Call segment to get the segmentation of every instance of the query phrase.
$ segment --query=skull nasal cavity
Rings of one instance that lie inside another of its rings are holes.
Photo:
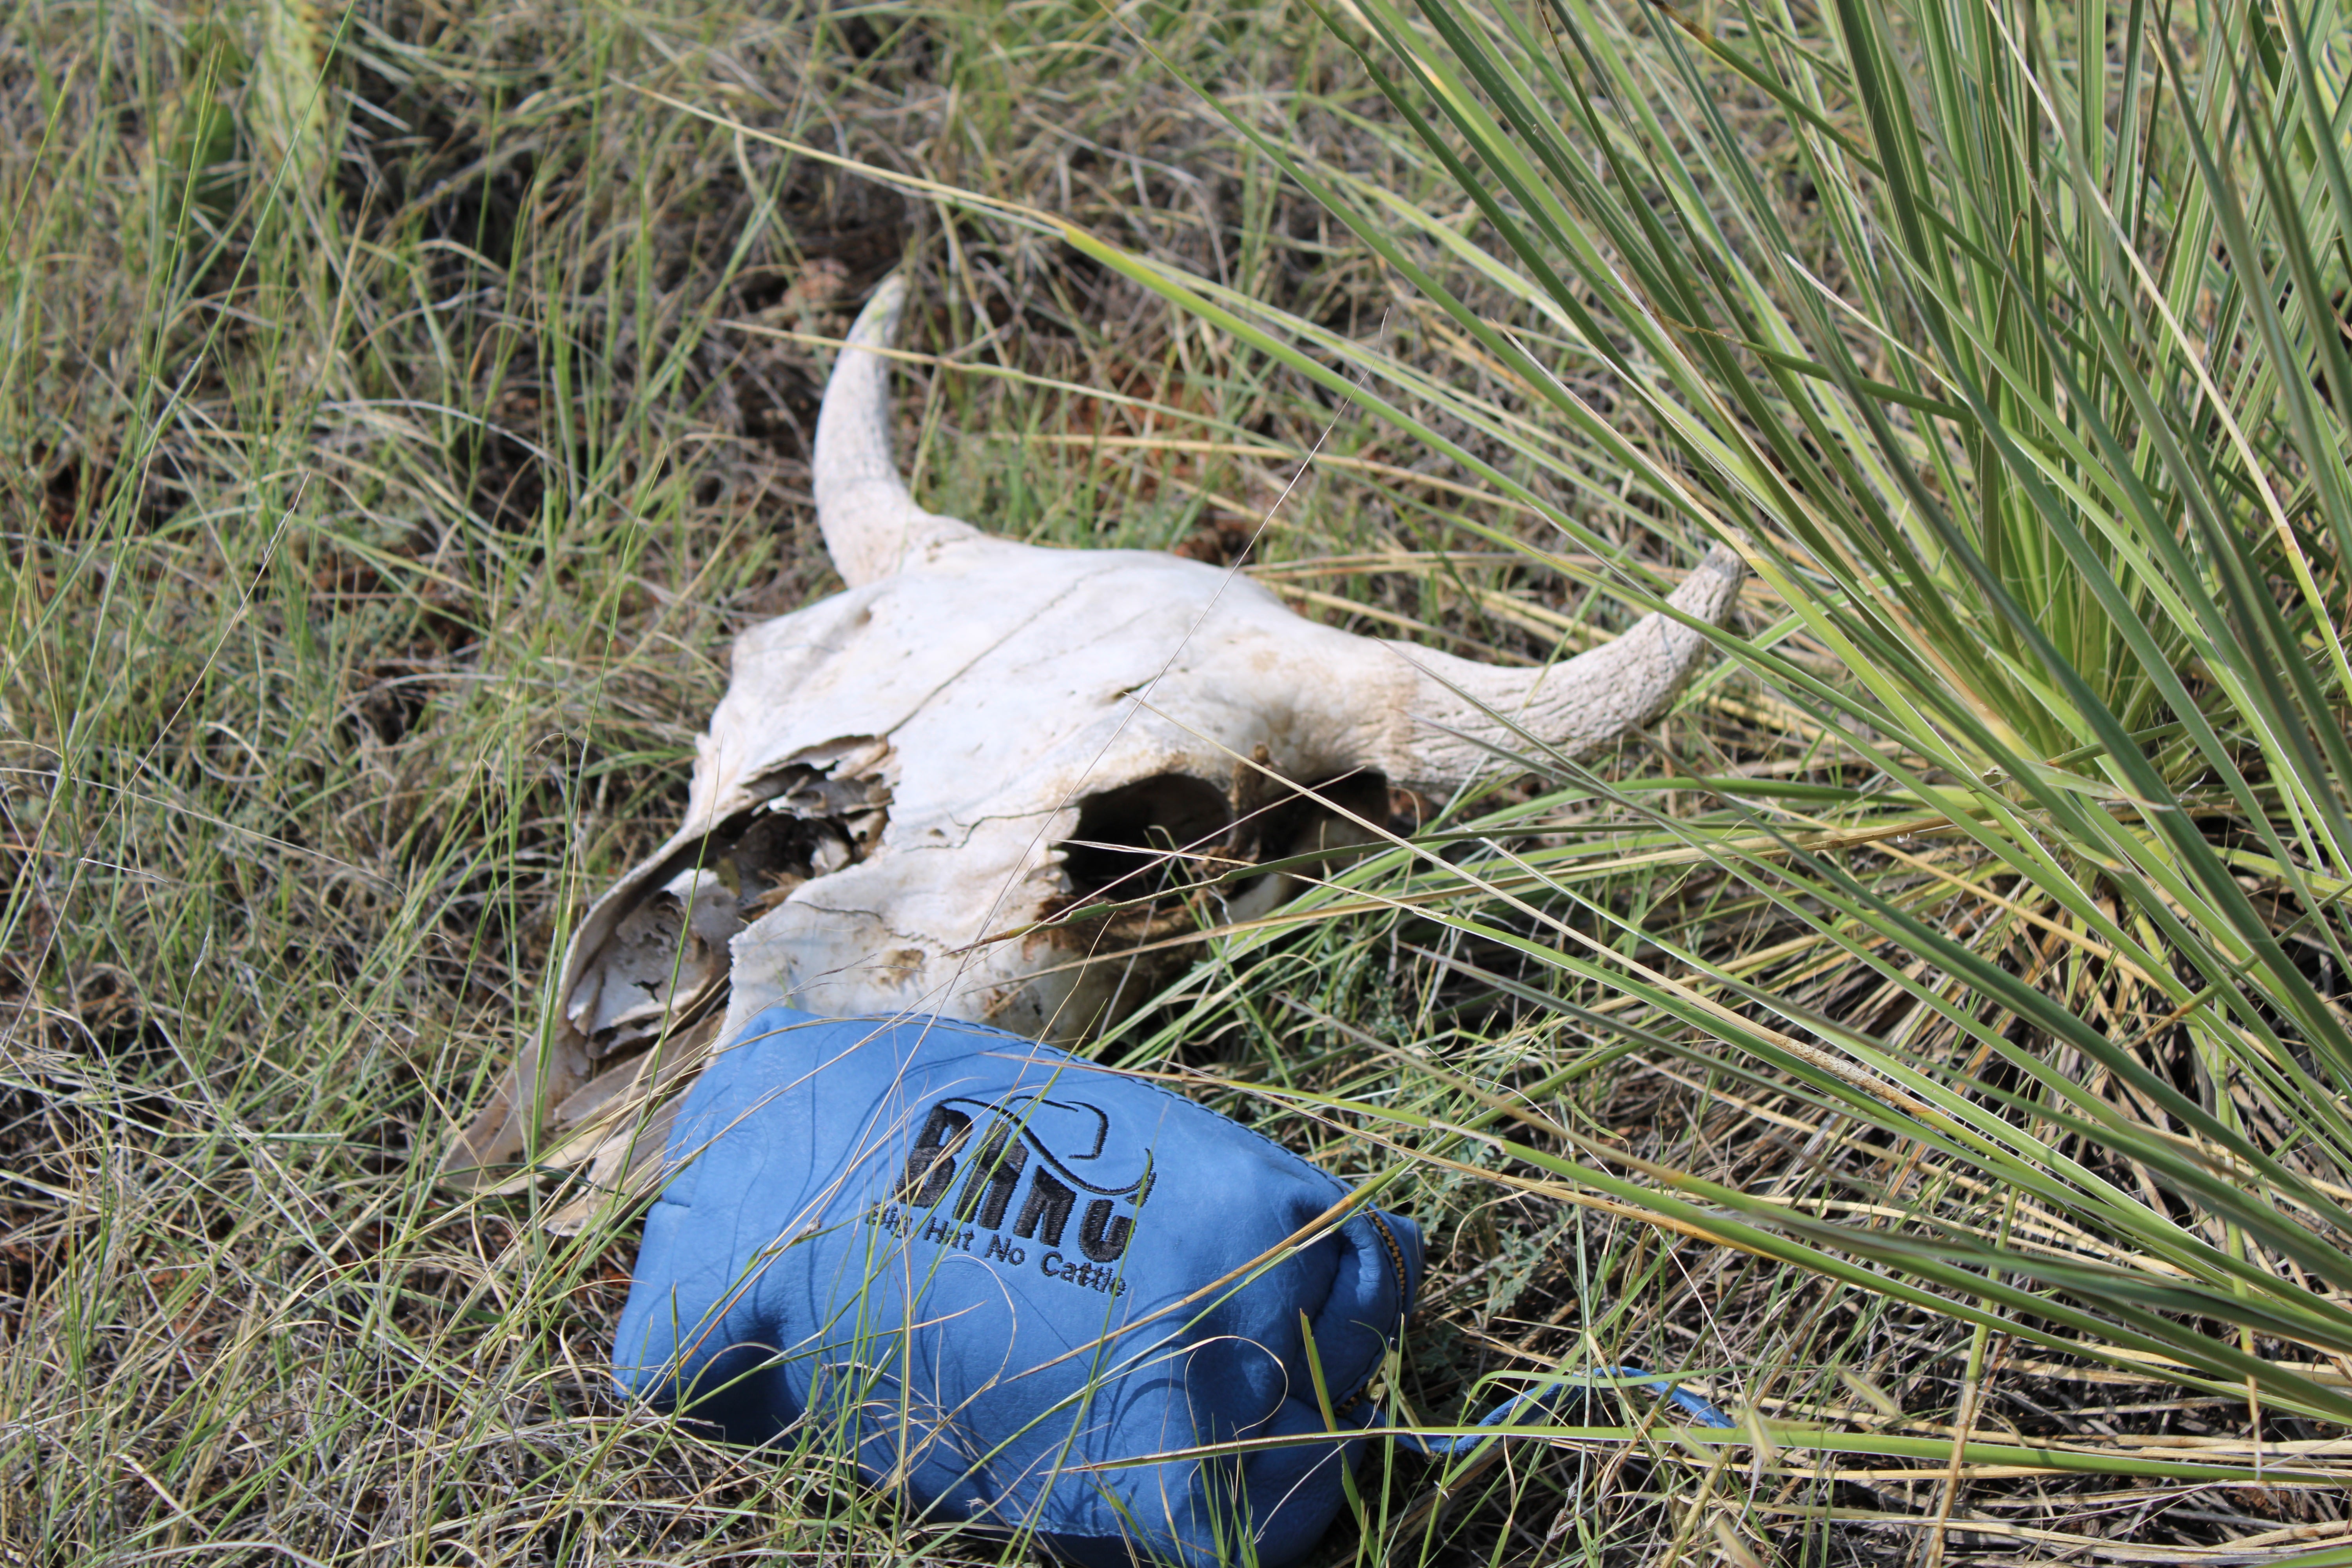
[[[1073,892],[1084,894],[1108,890],[1116,898],[1147,897],[1170,879],[1184,879],[1181,868],[1162,866],[1171,852],[1213,853],[1231,827],[1232,816],[1225,791],[1205,781],[1184,774],[1164,773],[1081,799],[1076,833],[1064,844],[1065,868]]]

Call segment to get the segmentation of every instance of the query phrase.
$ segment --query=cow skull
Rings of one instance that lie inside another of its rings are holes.
[[[1654,613],[1610,643],[1544,670],[1494,667],[1307,623],[1253,581],[1161,552],[1039,548],[996,538],[916,506],[891,458],[886,358],[906,290],[893,276],[854,324],[821,405],[813,470],[819,521],[845,591],[745,632],[734,647],[731,684],[698,745],[686,818],[671,839],[593,904],[569,946],[545,1042],[527,1048],[451,1152],[447,1173],[468,1185],[513,1184],[529,1148],[538,1172],[590,1165],[591,1191],[609,1193],[661,1144],[664,1127],[639,1115],[695,1072],[708,1049],[772,1003],[836,1016],[927,1011],[1064,1039],[1107,1022],[1146,994],[1151,963],[1181,931],[1269,909],[1294,886],[1286,872],[1248,873],[1257,862],[1310,857],[1375,837],[1392,787],[1446,794],[1533,734],[1561,753],[1590,752],[1661,712],[1706,646],[1695,626]],[[1667,602],[1696,623],[1719,624],[1736,600],[1744,569],[1737,553],[1717,545]]]

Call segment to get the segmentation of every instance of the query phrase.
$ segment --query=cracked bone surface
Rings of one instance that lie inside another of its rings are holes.
[[[1248,578],[1157,552],[1044,549],[994,538],[916,506],[890,456],[887,359],[905,287],[894,275],[862,312],[834,370],[821,409],[813,468],[821,526],[845,590],[741,635],[728,690],[698,742],[687,815],[671,839],[589,910],[563,961],[547,1039],[528,1047],[447,1156],[449,1177],[479,1187],[586,1167],[592,1201],[657,1155],[665,1129],[638,1116],[691,1079],[708,1047],[773,1002],[835,1016],[928,1011],[1067,1040],[1140,1003],[1204,910],[1227,920],[1267,910],[1295,885],[1279,871],[1231,879],[1188,902],[1171,889],[1250,863],[1340,848],[1370,837],[1350,817],[1384,822],[1390,787],[1445,794],[1534,735],[1559,752],[1591,752],[1663,711],[1706,647],[1704,633],[1668,616],[1648,616],[1612,642],[1544,669],[1499,668],[1307,623]],[[1745,569],[1736,552],[1717,545],[1667,600],[1693,621],[1719,625],[1735,603]],[[1103,900],[1128,900],[1115,914],[1053,923],[1055,913]]]

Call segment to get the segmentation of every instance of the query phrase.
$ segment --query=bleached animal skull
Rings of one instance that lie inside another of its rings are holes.
[[[821,527],[845,591],[745,632],[734,647],[731,685],[699,742],[686,818],[671,839],[592,907],[565,956],[550,1039],[527,1049],[450,1156],[450,1175],[480,1184],[509,1177],[531,1143],[540,1171],[593,1162],[592,1185],[607,1190],[662,1138],[659,1125],[614,1129],[616,1107],[649,1105],[697,1068],[704,1049],[776,1001],[834,1016],[929,1011],[1059,1038],[1096,1026],[1149,993],[1133,950],[1198,924],[1199,899],[1150,900],[1171,879],[1364,841],[1386,816],[1390,786],[1443,795],[1492,764],[1494,744],[1525,749],[1512,724],[1569,753],[1592,750],[1659,713],[1706,646],[1694,627],[1654,614],[1609,644],[1545,670],[1497,668],[1307,623],[1254,582],[1163,552],[1044,549],[1001,540],[916,506],[890,457],[886,358],[905,292],[894,276],[857,318],[822,403],[813,469]],[[1689,617],[1718,624],[1735,601],[1744,568],[1718,545],[1668,601]],[[1283,873],[1230,876],[1213,892],[1219,919],[1270,908],[1292,885]],[[1050,924],[1057,911],[1123,899],[1119,913]]]

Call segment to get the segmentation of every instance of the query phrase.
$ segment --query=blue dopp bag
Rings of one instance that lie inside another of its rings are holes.
[[[1412,1307],[1422,1271],[1421,1237],[1411,1221],[1350,1202],[1343,1184],[1259,1134],[1168,1090],[1005,1032],[933,1017],[830,1020],[776,1007],[761,1014],[703,1073],[677,1116],[667,1156],[676,1173],[652,1206],[614,1353],[617,1377],[633,1392],[755,1444],[799,1432],[853,1451],[863,1472],[931,1514],[1019,1530],[1079,1563],[1289,1561],[1313,1545],[1342,1505],[1343,1481],[1380,1415],[1365,1392]],[[1197,1450],[1252,1439],[1290,1439],[1209,1455]]]

